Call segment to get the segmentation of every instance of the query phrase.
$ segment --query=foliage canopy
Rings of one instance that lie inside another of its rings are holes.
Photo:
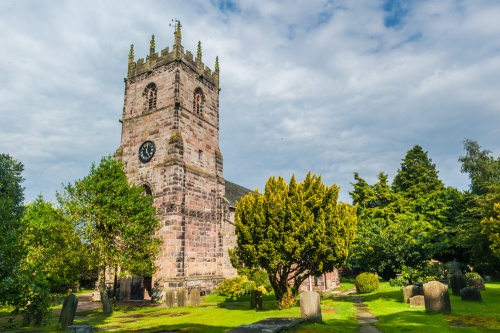
[[[344,203],[337,202],[339,190],[337,185],[325,186],[320,177],[308,173],[303,182],[297,183],[293,175],[288,185],[283,178],[270,177],[267,181],[264,194],[259,194],[257,190],[243,197],[237,206],[235,217],[235,225],[237,237],[237,247],[229,251],[234,267],[261,268],[266,271],[280,308],[286,308],[292,305],[302,282],[310,276],[317,276],[332,270],[342,264],[348,255],[348,249],[354,238],[357,223],[356,208]]]
[[[88,246],[92,265],[98,269],[100,276],[100,289],[105,312],[111,312],[111,308],[106,304],[107,300],[104,283],[104,274],[107,267],[116,270],[118,266],[123,270],[136,275],[151,276],[156,268],[154,263],[158,252],[160,240],[153,236],[160,226],[156,214],[156,209],[152,206],[154,198],[150,195],[145,195],[142,187],[128,183],[125,173],[121,165],[110,156],[102,158],[99,165],[92,164],[89,175],[73,184],[65,185],[63,193],[58,193],[58,199],[65,213],[73,219],[81,233],[82,238]]]

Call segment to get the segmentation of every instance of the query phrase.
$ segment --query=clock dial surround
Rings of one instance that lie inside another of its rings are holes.
[[[145,141],[145,142],[141,144],[140,148],[138,153],[139,159],[142,163],[146,163],[150,161],[153,157],[155,153],[156,149],[154,142],[150,141]]]

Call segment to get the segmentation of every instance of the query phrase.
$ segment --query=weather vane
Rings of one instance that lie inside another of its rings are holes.
[[[180,21],[176,18],[175,18],[171,20],[173,22],[169,24],[169,26],[174,28],[174,31],[177,27],[177,25],[180,25]]]

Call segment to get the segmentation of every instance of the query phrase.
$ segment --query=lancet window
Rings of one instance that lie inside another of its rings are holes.
[[[203,106],[204,98],[201,88],[197,88],[194,93],[193,108],[193,113],[197,114],[198,115],[202,115],[203,110]]]
[[[156,108],[157,96],[157,88],[155,84],[153,83],[149,83],[144,92],[144,95],[147,101],[147,110],[151,110]]]

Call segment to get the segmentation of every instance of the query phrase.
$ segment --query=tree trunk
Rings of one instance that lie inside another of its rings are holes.
[[[292,291],[296,288],[292,289],[288,283],[287,279],[270,278],[270,282],[273,289],[274,290],[278,308],[279,310],[291,308],[295,303],[295,297],[298,295]]]

